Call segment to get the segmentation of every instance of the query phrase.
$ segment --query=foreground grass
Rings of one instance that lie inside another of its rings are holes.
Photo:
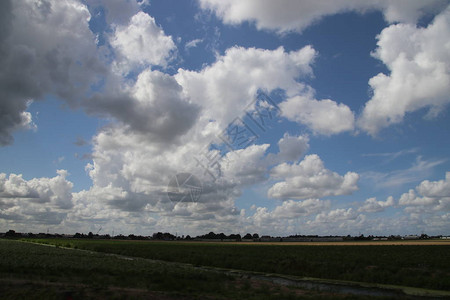
[[[309,277],[387,284],[442,290],[450,290],[450,245],[403,245],[391,246],[387,245],[353,246],[323,246],[281,245],[204,243],[132,241],[53,239],[42,239],[33,241],[68,247],[146,258],[175,262],[189,263],[198,266],[209,266],[252,271]]]
[[[139,258],[130,260],[126,258],[108,254],[74,250],[9,240],[0,240],[0,299],[121,299],[125,298],[142,299],[276,299],[318,298],[322,299],[339,297],[339,295],[283,287],[268,283],[230,276],[216,272],[198,269],[185,265],[151,261]],[[53,240],[46,242],[57,243]]]

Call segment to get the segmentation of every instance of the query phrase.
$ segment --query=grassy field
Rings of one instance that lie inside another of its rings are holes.
[[[152,259],[193,264],[195,266],[210,266],[224,268],[308,277],[397,285],[450,291],[450,245],[364,245],[366,244],[333,246],[324,244],[315,245],[281,244],[262,244],[174,242],[137,241],[52,239],[35,240],[33,241],[66,247]]]
[[[295,299],[299,298],[316,299],[327,299],[345,296],[322,292],[304,290],[275,285],[267,282],[231,276],[218,272],[198,269],[193,267],[175,263],[157,262],[139,258],[132,259],[115,255],[55,247],[10,240],[0,240],[0,299]],[[140,247],[148,244],[142,243],[129,243],[128,246]],[[94,242],[86,244],[80,242],[79,246],[94,245]],[[120,242],[116,244],[128,247],[125,243]],[[96,244],[108,245],[104,241]],[[57,243],[53,240],[45,242]],[[76,244],[80,241],[70,241]]]
[[[419,240],[397,240],[375,241],[371,240],[367,241],[347,241],[325,242],[286,242],[282,243],[278,242],[258,242],[257,245],[288,245],[311,246],[364,246],[373,245],[377,246],[396,245],[421,245],[419,246],[428,245],[444,245],[450,246],[450,240],[446,239],[435,239],[423,240],[417,239]],[[228,243],[247,244],[256,244],[253,242],[230,242]]]

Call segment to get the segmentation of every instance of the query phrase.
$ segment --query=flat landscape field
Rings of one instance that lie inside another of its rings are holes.
[[[26,239],[22,241],[0,240],[0,270],[2,280],[3,292],[10,290],[14,292],[26,280],[32,280],[27,283],[42,286],[43,282],[53,282],[53,286],[44,284],[44,288],[54,289],[55,285],[61,283],[71,291],[78,285],[87,291],[82,298],[88,298],[93,293],[101,291],[103,296],[108,295],[142,296],[146,293],[158,293],[158,299],[182,298],[189,299],[280,299],[349,297],[345,292],[337,292],[325,287],[335,284],[350,286],[358,286],[383,289],[392,286],[410,295],[426,295],[450,297],[450,244],[448,240],[425,241],[402,241],[287,243],[189,242],[76,239]],[[368,295],[362,296],[352,292],[352,297],[367,299]],[[311,282],[310,288],[304,288],[304,282]],[[398,298],[406,295],[400,294],[391,298]],[[379,296],[388,297],[380,291]],[[378,296],[376,291],[371,296]],[[295,283],[302,282],[303,286]]]
[[[331,242],[257,242],[257,244],[264,245],[305,245],[335,246],[356,246],[379,245],[450,245],[450,239],[432,239],[428,240],[399,240],[377,241],[353,241]],[[229,243],[248,244],[255,244],[255,242],[231,242]]]

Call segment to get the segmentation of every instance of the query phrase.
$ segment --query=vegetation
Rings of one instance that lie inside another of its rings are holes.
[[[0,299],[123,299],[127,298],[138,299],[295,299],[299,297],[308,299],[341,298],[348,296],[314,291],[306,291],[255,280],[226,275],[220,272],[204,270],[177,263],[156,262],[139,258],[132,259],[109,254],[46,246],[12,240],[0,240]],[[57,244],[62,242],[64,246],[91,248],[110,246],[115,243],[94,241],[85,243],[75,240],[42,240],[41,242]],[[148,242],[137,242],[128,244],[121,242],[117,243],[124,249],[148,249]],[[166,247],[172,247],[168,243]]]
[[[450,245],[402,245],[390,246],[386,245],[334,246],[316,246],[280,244],[257,244],[177,242],[137,241],[130,241],[59,239],[35,239],[36,242],[109,253],[174,262],[180,262],[192,264],[196,266],[209,266],[234,269],[308,277],[366,282],[372,283],[389,284],[443,290],[450,290]]]

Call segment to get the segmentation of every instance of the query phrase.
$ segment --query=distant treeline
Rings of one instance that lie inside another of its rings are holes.
[[[167,240],[171,241],[178,240],[184,240],[189,241],[193,240],[200,241],[282,241],[290,242],[301,241],[318,241],[322,240],[335,241],[347,241],[370,240],[390,240],[413,239],[430,239],[443,238],[443,235],[435,236],[429,236],[426,234],[402,236],[398,235],[382,236],[375,236],[371,235],[365,236],[362,234],[358,236],[353,236],[349,235],[345,236],[330,236],[308,235],[293,235],[282,237],[278,236],[274,237],[266,235],[260,236],[256,233],[252,234],[248,233],[243,236],[239,234],[233,234],[227,235],[223,233],[218,233],[210,232],[207,234],[192,237],[188,235],[177,236],[167,232],[165,233],[160,232],[154,233],[150,236],[135,235],[131,234],[127,236],[121,234],[112,236],[108,234],[93,234],[92,232],[86,233],[75,233],[75,235],[42,233],[22,233],[10,230],[5,233],[0,233],[0,237],[9,238],[66,238],[89,239],[107,239],[130,240]]]

